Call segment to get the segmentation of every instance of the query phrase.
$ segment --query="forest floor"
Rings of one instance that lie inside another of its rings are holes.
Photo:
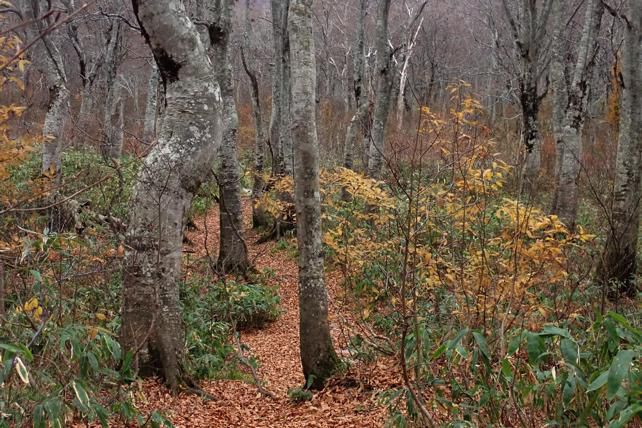
[[[140,382],[135,403],[144,412],[154,410],[160,411],[178,427],[382,427],[386,418],[386,409],[378,397],[378,393],[395,387],[395,362],[390,359],[379,359],[372,364],[355,363],[344,373],[329,383],[325,390],[315,393],[312,401],[294,404],[288,397],[288,389],[302,386],[304,382],[300,365],[298,323],[298,270],[296,260],[285,251],[277,250],[275,241],[256,245],[259,236],[251,228],[251,207],[248,200],[244,208],[247,234],[246,239],[251,259],[257,270],[271,269],[275,274],[271,282],[278,287],[281,300],[281,314],[279,319],[262,330],[242,333],[241,342],[249,348],[246,356],[253,356],[259,363],[258,375],[274,398],[260,393],[256,385],[242,381],[222,380],[204,381],[199,385],[214,398],[209,400],[185,392],[175,397],[155,380]],[[197,230],[187,233],[191,243],[187,248],[191,254],[186,268],[189,275],[190,261],[209,257],[206,248],[218,249],[219,214],[218,207],[213,207],[206,216],[196,219]],[[342,309],[335,298],[340,292],[339,274],[329,271],[326,280],[330,295],[330,315],[332,332],[337,350],[344,358],[348,335],[345,330],[350,315],[348,310]]]

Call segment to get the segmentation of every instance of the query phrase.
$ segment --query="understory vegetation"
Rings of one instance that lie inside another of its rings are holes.
[[[498,103],[498,93],[478,94],[483,84],[436,76],[437,60],[424,87],[417,86],[411,57],[421,33],[427,1],[399,13],[408,15],[399,46],[393,46],[387,25],[391,0],[360,1],[356,54],[348,47],[342,72],[333,58],[324,82],[318,85],[312,1],[272,2],[274,61],[271,99],[261,92],[262,56],[250,61],[250,28],[268,19],[252,19],[248,0],[240,59],[252,87],[249,95],[235,88],[231,45],[234,1],[223,0],[205,14],[205,2],[133,1],[132,11],[86,12],[90,6],[64,1],[66,12],[21,9],[0,0],[0,23],[20,16],[20,22],[0,34],[0,90],[27,105],[29,60],[17,30],[38,24],[29,36],[49,50],[44,71],[57,56],[63,66],[47,77],[51,99],[63,97],[58,131],[47,134],[26,120],[27,106],[0,101],[0,428],[87,426],[173,427],[177,414],[145,396],[145,382],[152,382],[169,398],[191,393],[195,407],[221,399],[206,388],[224,381],[252,388],[250,399],[234,401],[235,423],[260,412],[308,411],[316,421],[330,409],[323,399],[336,393],[340,416],[365,416],[388,427],[642,427],[642,311],[639,287],[639,197],[639,167],[604,141],[615,141],[635,154],[626,107],[640,100],[622,82],[632,52],[614,53],[613,90],[589,107],[584,87],[590,80],[588,52],[600,49],[589,39],[564,103],[568,109],[579,96],[576,128],[559,129],[555,102],[537,87],[556,71],[558,87],[574,67],[547,72],[563,59],[545,57],[542,47],[511,59],[522,73],[509,82],[517,87]],[[49,33],[65,26],[81,63],[82,96],[109,95],[108,118],[100,126],[65,122],[82,98],[62,87],[80,84],[65,77],[64,49],[50,49]],[[88,19],[100,16],[104,39],[86,39],[108,45],[113,76],[100,76],[110,84],[91,89],[74,15]],[[117,59],[146,48],[151,66],[146,110],[125,133],[126,95],[140,104],[138,88],[117,77]],[[625,15],[596,0],[587,5],[586,31],[598,33],[605,10],[625,24],[611,41],[625,51],[642,37],[642,0],[628,0],[626,12],[639,17],[637,37]],[[514,22],[528,15],[542,21],[557,3],[502,3],[511,35],[504,43],[519,46],[528,25]],[[584,131],[593,145],[574,159],[556,152],[565,138],[579,145]],[[557,30],[548,42],[558,53],[574,40]],[[560,210],[560,182],[577,195]],[[376,24],[375,50],[366,44],[366,26]],[[269,130],[260,105],[272,103]],[[260,359],[252,348],[269,333]],[[349,78],[348,55],[354,55],[354,82]],[[278,366],[269,379],[261,369],[267,364]],[[504,50],[496,28],[493,49]],[[71,128],[87,137],[65,139]],[[376,5],[376,22],[365,22]],[[541,22],[542,41],[550,23]],[[503,86],[495,76],[487,86]],[[408,99],[420,89],[431,93]],[[557,25],[567,19],[560,8]],[[386,128],[389,115],[398,121]]]

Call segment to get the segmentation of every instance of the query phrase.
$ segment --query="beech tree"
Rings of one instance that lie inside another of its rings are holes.
[[[62,161],[61,156],[65,121],[68,115],[69,107],[70,92],[67,86],[67,76],[61,54],[57,44],[54,40],[52,35],[44,35],[39,44],[39,62],[42,72],[46,75],[49,92],[49,102],[42,131],[44,139],[42,147],[42,158],[41,173],[60,181],[62,173]],[[39,0],[25,0],[24,5],[24,15],[32,21],[27,27],[28,36],[32,40],[38,39],[50,22],[41,18],[44,14],[42,7],[44,3]]]
[[[508,0],[502,0],[502,8],[510,29],[515,49],[515,53],[518,70],[516,70],[519,103],[522,117],[521,143],[525,153],[521,180],[522,184],[522,193],[527,194],[531,193],[540,171],[541,161],[541,141],[538,117],[542,101],[547,92],[547,88],[542,88],[542,79],[547,70],[547,32],[553,4],[557,0],[533,0],[518,2],[516,6]]]
[[[193,196],[203,181],[209,177],[221,137],[221,96],[212,66],[196,29],[180,0],[132,0],[133,9],[146,39],[154,55],[164,86],[167,105],[156,145],[146,158],[137,176],[130,205],[131,216],[126,235],[126,250],[123,290],[122,324],[120,338],[123,349],[135,352],[135,364],[143,375],[160,374],[172,390],[177,390],[183,379],[180,360],[183,354],[184,334],[180,312],[178,283],[181,273],[183,227]]]
[[[263,114],[260,94],[259,81],[256,73],[253,69],[247,56],[250,51],[250,36],[251,30],[250,7],[250,0],[246,0],[245,7],[245,25],[243,35],[243,41],[241,47],[241,59],[243,68],[249,79],[253,112],[254,116],[255,130],[254,167],[254,178],[252,191],[253,211],[253,226],[256,227],[267,224],[267,218],[256,202],[264,191],[264,182],[263,177],[265,148],[266,142],[265,131],[263,121]]]
[[[354,165],[354,154],[356,142],[359,136],[363,137],[366,135],[368,111],[369,107],[369,97],[366,79],[366,66],[365,31],[365,22],[367,15],[368,0],[359,0],[359,14],[357,28],[357,35],[355,43],[354,52],[353,90],[356,107],[356,111],[352,118],[347,130],[344,151],[344,157],[343,166],[349,169],[353,169]]]
[[[292,80],[292,97],[291,126],[293,139],[296,143],[295,150],[295,201],[297,217],[297,236],[299,252],[299,284],[300,348],[303,371],[307,384],[314,388],[320,388],[337,367],[338,359],[333,347],[328,320],[328,299],[324,276],[324,264],[321,219],[321,202],[319,178],[319,151],[316,124],[315,102],[316,98],[316,66],[312,25],[312,0],[292,0],[289,13],[289,34],[291,50]]]
[[[554,128],[557,150],[557,162],[556,187],[553,201],[552,212],[557,215],[570,229],[574,229],[579,201],[579,181],[582,146],[581,140],[594,62],[597,39],[604,9],[601,0],[589,0],[586,7],[586,15],[580,43],[574,68],[571,75],[571,82],[565,98],[566,92],[560,87],[564,77],[562,66],[557,64],[553,65],[555,73],[554,78],[555,101],[554,112]],[[561,2],[555,5],[557,25],[564,26],[565,20],[560,17],[562,8]],[[561,61],[563,56],[562,52],[556,52],[553,59],[554,63]],[[560,51],[564,48],[558,39],[562,37],[558,34],[556,38],[556,48]],[[561,107],[558,103],[564,103]]]
[[[243,236],[242,205],[241,198],[240,169],[237,153],[237,144],[239,123],[234,94],[233,75],[231,60],[231,37],[232,27],[231,0],[215,0],[214,5],[214,15],[212,21],[208,23],[208,30],[212,45],[212,56],[221,90],[223,105],[223,137],[220,149],[220,164],[218,168],[217,176],[220,192],[219,198],[220,216],[220,230],[218,266],[223,272],[244,272],[249,264],[245,242]]]
[[[272,77],[272,113],[270,121],[270,139],[273,161],[273,175],[292,174],[292,141],[290,133],[288,118],[290,114],[290,53],[288,33],[288,13],[290,0],[271,0],[272,22],[274,53],[274,63]]]
[[[376,48],[377,54],[376,79],[376,97],[372,129],[372,138],[368,152],[368,162],[367,171],[369,176],[373,178],[379,178],[384,163],[385,133],[391,104],[392,92],[394,84],[394,75],[392,67],[391,58],[392,54],[388,38],[388,22],[391,0],[379,0],[377,20]]]
[[[636,280],[637,262],[637,250],[640,216],[640,202],[642,195],[640,187],[642,158],[642,0],[626,0],[624,13],[608,8],[621,19],[624,27],[624,43],[622,51],[622,87],[619,132],[614,189],[608,235],[601,261],[597,271],[597,277],[609,290],[609,295],[612,299],[624,294],[634,298],[638,289]]]

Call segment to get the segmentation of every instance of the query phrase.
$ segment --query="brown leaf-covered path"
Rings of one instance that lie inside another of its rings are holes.
[[[275,272],[274,283],[279,288],[282,314],[278,320],[263,330],[242,334],[241,340],[259,362],[259,375],[267,388],[276,398],[267,397],[259,393],[255,385],[238,381],[221,380],[202,382],[201,387],[216,399],[207,401],[193,394],[184,394],[174,397],[155,381],[146,381],[141,386],[136,402],[143,411],[154,409],[161,410],[177,427],[381,427],[385,422],[386,408],[378,401],[377,393],[391,386],[383,379],[390,378],[390,363],[384,360],[366,367],[358,364],[351,367],[347,374],[334,381],[323,391],[315,394],[312,401],[301,404],[290,403],[287,396],[287,389],[303,385],[298,348],[299,341],[298,332],[297,264],[286,252],[274,250],[274,242],[257,245],[257,234],[250,229],[251,209],[248,201],[244,207],[249,251],[255,266],[258,270],[269,268]],[[218,208],[214,208],[207,216],[196,221],[198,230],[189,233],[188,237],[192,242],[188,264],[207,255],[206,247],[215,250],[218,246]],[[338,306],[331,305],[332,332],[339,353],[346,344]],[[331,273],[326,277],[331,296],[337,291],[339,282],[337,276]]]

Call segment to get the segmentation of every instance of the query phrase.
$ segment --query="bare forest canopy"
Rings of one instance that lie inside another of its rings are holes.
[[[384,427],[565,426],[642,427],[642,325],[640,275],[640,203],[642,191],[642,0],[0,0],[0,428],[81,426],[224,427]]]

